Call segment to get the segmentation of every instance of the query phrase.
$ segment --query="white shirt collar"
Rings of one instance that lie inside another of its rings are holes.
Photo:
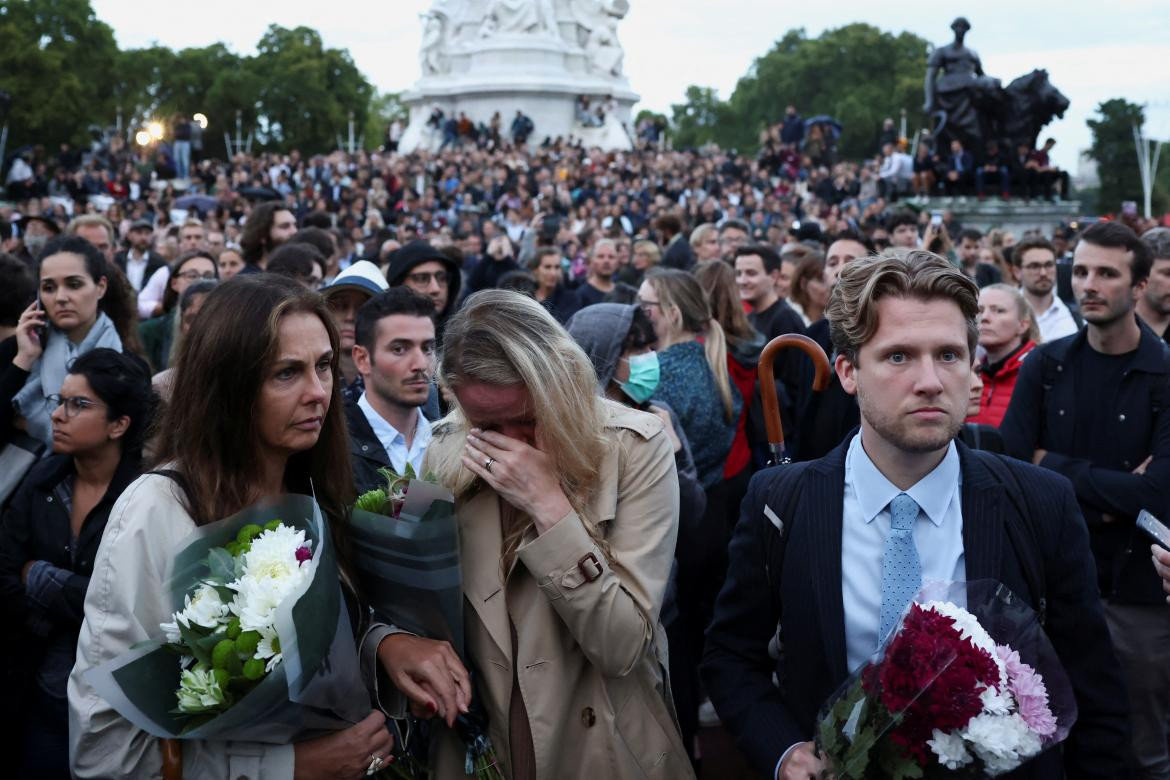
[[[907,490],[901,490],[888,480],[873,463],[862,445],[862,439],[860,431],[850,444],[846,461],[846,479],[851,480],[866,524],[872,522],[889,504],[897,495],[904,492],[914,499],[935,526],[940,526],[954,494],[961,482],[961,472],[957,448],[952,440],[943,459],[935,468]]]
[[[358,401],[358,406],[364,413],[376,437],[389,456],[394,445],[405,449],[405,436],[384,419],[373,407],[368,400],[367,394],[364,390]],[[411,452],[415,452],[429,444],[432,434],[431,424],[422,413],[420,409],[416,409],[417,416],[416,429],[410,448]]]

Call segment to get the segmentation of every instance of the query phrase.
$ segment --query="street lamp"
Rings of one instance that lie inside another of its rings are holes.
[[[193,120],[199,125],[201,129],[206,129],[209,123],[206,115],[200,112],[193,115]]]
[[[156,140],[161,140],[164,135],[164,129],[162,124],[157,121],[153,121],[147,124],[146,128],[152,138]]]
[[[150,144],[152,140],[151,134],[145,130],[139,130],[135,135],[135,140],[138,145],[142,146],[146,146]]]

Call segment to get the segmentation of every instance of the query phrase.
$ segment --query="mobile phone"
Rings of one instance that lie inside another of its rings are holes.
[[[46,324],[42,324],[35,327],[33,330],[37,337],[39,343],[43,348],[46,343],[48,329]],[[35,311],[44,313],[44,308],[38,294],[35,303]]]
[[[936,227],[941,225],[943,221],[942,213],[938,211],[933,211],[931,218],[931,224]]]
[[[1170,529],[1146,510],[1142,510],[1139,514],[1137,520],[1137,525],[1165,549],[1170,550]]]

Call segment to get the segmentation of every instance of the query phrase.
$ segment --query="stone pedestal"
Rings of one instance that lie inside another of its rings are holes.
[[[631,149],[631,108],[639,99],[621,73],[622,50],[611,37],[600,50],[596,47],[597,33],[586,30],[573,0],[547,0],[556,20],[555,28],[520,32],[490,31],[490,9],[472,0],[464,5],[438,2],[424,21],[435,35],[431,44],[424,41],[422,78],[401,97],[410,108],[410,120],[399,145],[400,150],[439,149],[443,131],[425,126],[435,106],[449,118],[464,113],[475,123],[488,125],[495,111],[501,114],[501,134],[510,140],[510,126],[517,110],[530,117],[535,125],[528,142],[537,145],[546,137],[577,137],[587,144],[610,149]],[[605,127],[585,128],[576,122],[576,102],[582,94],[591,98],[593,108],[610,98]],[[612,27],[598,26],[602,33],[612,33]]]
[[[981,201],[973,197],[936,197],[915,205],[922,211],[952,211],[962,227],[975,229],[985,232],[991,229],[998,228],[1010,231],[1018,238],[1026,231],[1039,230],[1046,236],[1050,236],[1056,227],[1077,219],[1082,214],[1080,201],[1059,201],[1055,203],[1038,200],[1028,202],[1014,199],[1005,201],[997,198]],[[952,241],[957,240],[957,236],[951,236]]]

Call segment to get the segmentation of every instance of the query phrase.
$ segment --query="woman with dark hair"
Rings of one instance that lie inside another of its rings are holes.
[[[827,306],[830,290],[825,281],[825,263],[822,255],[816,253],[800,260],[796,265],[791,280],[790,297],[798,306],[806,328],[822,319]]]
[[[49,241],[40,257],[38,270],[39,292],[37,300],[22,312],[14,335],[0,344],[0,443],[9,441],[15,429],[20,428],[48,446],[52,445],[51,416],[54,406],[49,398],[59,393],[71,360],[93,349],[103,347],[123,351],[140,352],[132,297],[124,277],[92,243],[75,236],[62,236]]]
[[[160,471],[148,473],[129,486],[114,508],[94,566],[95,575],[85,603],[76,664],[68,683],[71,770],[76,778],[159,776],[163,756],[158,741],[120,716],[86,681],[86,673],[159,632],[159,624],[170,617],[170,602],[162,581],[172,551],[196,528],[229,516],[267,497],[290,492],[316,495],[342,559],[343,586],[354,581],[343,558],[348,547],[346,508],[355,499],[344,418],[337,382],[339,337],[322,297],[289,280],[266,275],[238,277],[212,291],[179,357],[171,400],[161,422]],[[381,713],[372,713],[360,723],[342,731],[289,745],[191,740],[182,743],[184,778],[359,778],[386,757],[392,744]],[[373,692],[377,645],[390,633],[388,627],[373,625],[347,587],[346,604]]]
[[[172,266],[167,287],[162,303],[164,313],[140,324],[139,331],[146,355],[154,371],[158,372],[168,367],[177,327],[176,305],[184,291],[193,283],[203,280],[215,280],[218,276],[218,267],[210,252],[196,250],[182,254]]]
[[[17,777],[69,778],[66,683],[74,662],[85,594],[94,568],[95,556],[114,503],[141,471],[143,437],[151,419],[153,404],[148,368],[140,358],[99,347],[75,359],[64,379],[51,416],[54,454],[33,466],[5,513],[0,531],[0,607],[10,628],[5,648],[4,711],[23,713],[24,735],[15,763]]]
[[[313,291],[319,288],[324,277],[326,269],[326,260],[312,243],[285,243],[272,252],[268,259],[267,272],[293,279]]]

